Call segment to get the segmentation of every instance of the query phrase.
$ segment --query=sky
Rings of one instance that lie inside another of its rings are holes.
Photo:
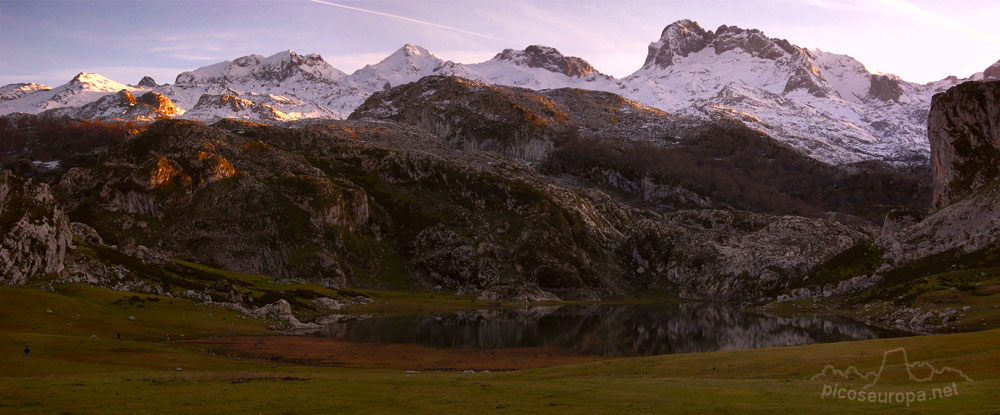
[[[770,37],[784,38],[799,46],[850,55],[865,64],[870,70],[897,74],[905,80],[924,83],[953,75],[964,77],[981,71],[1000,58],[1000,0],[707,0],[697,1],[641,0],[592,1],[588,0],[467,0],[307,0],[241,1],[0,1],[0,83],[36,82],[54,86],[67,82],[78,72],[95,72],[124,83],[134,83],[147,74],[160,83],[171,82],[181,72],[250,54],[269,55],[289,48],[300,53],[318,53],[333,66],[348,73],[384,58],[407,43],[423,46],[441,58],[463,63],[486,61],[505,48],[522,49],[532,43],[555,47],[566,55],[582,57],[600,71],[620,78],[641,68],[650,42],[656,41],[665,26],[679,19],[692,19],[711,31],[723,24],[763,30]]]

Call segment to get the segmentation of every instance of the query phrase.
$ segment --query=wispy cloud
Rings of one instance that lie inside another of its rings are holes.
[[[502,39],[492,36],[463,29],[412,18],[378,11],[319,0],[307,0],[316,3],[326,5],[369,14],[396,19],[400,20],[429,26],[461,33],[498,41],[507,42],[507,40]]]

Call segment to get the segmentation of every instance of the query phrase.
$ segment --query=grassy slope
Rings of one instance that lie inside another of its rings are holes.
[[[334,410],[338,413],[684,413],[849,413],[898,412],[903,405],[873,404],[819,399],[823,381],[807,380],[827,364],[871,370],[877,368],[884,350],[905,345],[911,358],[963,369],[976,383],[959,383],[959,397],[913,404],[912,413],[998,413],[1000,406],[994,395],[1000,388],[1000,330],[950,335],[929,336],[770,349],[622,359],[544,369],[499,373],[425,372],[411,375],[399,370],[314,367],[204,355],[196,349],[200,346],[165,341],[168,334],[174,339],[184,334],[185,338],[262,333],[266,322],[243,319],[226,310],[165,298],[128,303],[131,294],[80,286],[67,286],[54,293],[28,288],[0,288],[0,412],[7,413],[309,413]],[[32,345],[33,357],[25,362],[21,351],[26,343]],[[913,384],[887,379],[889,390]],[[123,333],[123,341],[112,340],[117,332]]]
[[[936,332],[949,332],[979,330],[1000,327],[1000,243],[971,253],[948,251],[916,260],[883,273],[884,279],[880,285],[852,294],[828,297],[817,300],[809,299],[764,305],[756,309],[772,314],[787,315],[818,313],[839,314],[862,320],[874,321],[901,308],[914,308],[936,314],[925,322]],[[880,250],[871,246],[859,246],[846,251],[819,267],[807,282],[811,284],[835,283],[854,276],[870,274],[875,268]],[[955,312],[945,321],[937,315],[950,309]]]

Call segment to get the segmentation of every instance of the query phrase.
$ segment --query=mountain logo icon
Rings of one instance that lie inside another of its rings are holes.
[[[904,371],[900,376],[904,374],[910,381],[919,382],[933,381],[936,376],[940,382],[942,377],[956,377],[972,384],[973,380],[962,371],[953,367],[945,366],[939,368],[928,362],[920,361],[910,362],[909,357],[905,348],[901,347],[883,352],[881,364],[877,371],[861,372],[856,366],[850,366],[842,370],[830,365],[825,366],[823,370],[810,378],[812,380],[824,379],[829,377],[840,378],[845,380],[862,379],[869,382],[862,387],[862,391],[874,386],[885,376],[889,373],[886,366],[894,367],[888,363],[894,360],[901,359]]]

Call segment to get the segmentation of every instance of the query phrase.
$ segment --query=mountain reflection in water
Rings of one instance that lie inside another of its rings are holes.
[[[552,307],[530,307],[481,310],[432,315],[393,316],[349,319],[330,324],[322,335],[353,341],[414,344],[432,347],[492,349],[499,348],[553,346],[572,350],[582,353],[615,356],[633,356],[743,349],[893,337],[901,334],[865,325],[855,321],[828,316],[804,318],[771,317],[744,312],[728,305],[697,303],[683,303],[668,305],[571,305]]]

